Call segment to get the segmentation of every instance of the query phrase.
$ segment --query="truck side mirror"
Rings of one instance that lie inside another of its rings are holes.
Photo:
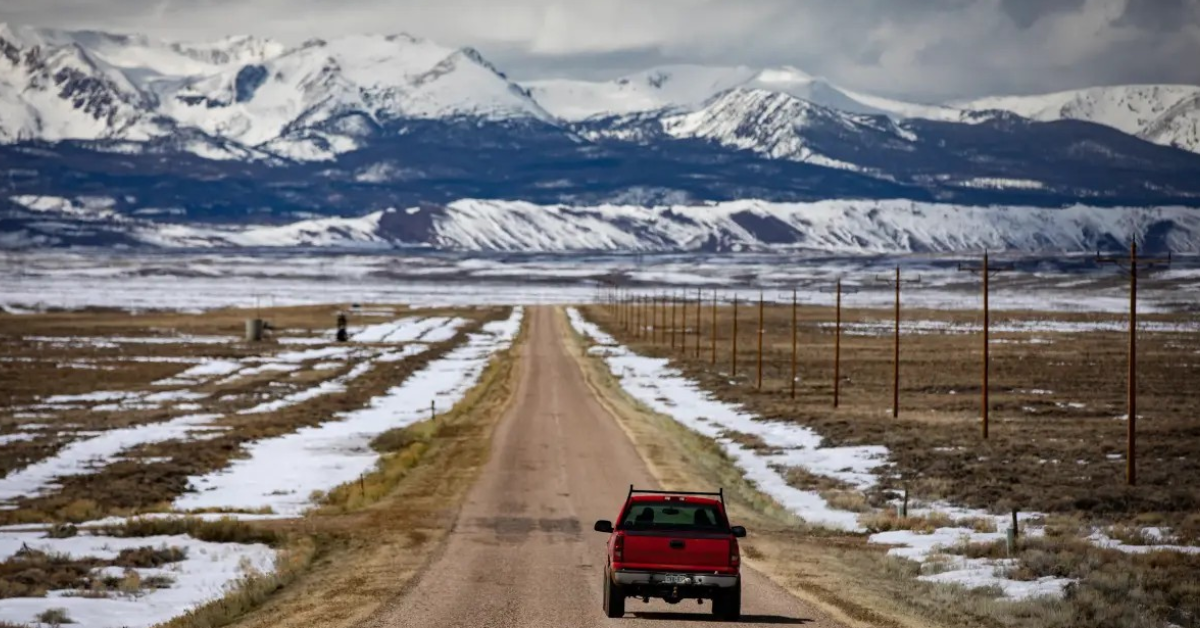
[[[742,526],[732,526],[731,531],[735,538],[745,538],[747,534],[746,528]]]
[[[597,520],[594,526],[594,530],[598,532],[611,533],[614,531],[613,525],[611,521],[603,520]]]

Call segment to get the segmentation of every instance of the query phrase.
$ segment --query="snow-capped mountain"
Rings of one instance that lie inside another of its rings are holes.
[[[1099,126],[1064,122],[1038,123],[1003,111],[962,112],[961,123],[858,113],[827,107],[782,92],[739,87],[719,94],[697,109],[678,113],[662,112],[611,118],[593,118],[578,124],[579,135],[596,140],[608,139],[654,145],[664,136],[679,141],[695,140],[741,152],[753,153],[771,161],[784,160],[859,173],[900,184],[939,188],[938,196],[949,188],[1024,191],[1060,190],[1087,197],[1087,189],[1098,183],[1087,174],[1089,168],[1164,167],[1173,156],[1182,158],[1169,186],[1188,185],[1194,157],[1150,146],[1116,130]],[[1028,141],[1038,144],[1036,151],[1029,146],[1014,151],[1015,145]],[[1148,182],[1142,180],[1126,190],[1132,192]],[[1070,181],[1076,174],[1090,181]]]
[[[861,140],[870,136],[888,135],[887,139],[865,140],[870,143],[893,140],[904,142],[912,139],[912,134],[905,132],[885,117],[862,116],[826,108],[787,94],[759,89],[736,88],[720,95],[697,111],[667,117],[662,120],[663,130],[672,137],[702,139],[733,148],[752,151],[771,158],[795,160],[829,167],[857,170],[859,166],[832,158],[822,153],[806,136],[812,131],[852,135]]]
[[[256,62],[280,53],[284,47],[274,42],[245,37],[200,44],[167,43],[138,36],[114,35],[88,31],[66,31],[0,25],[0,141],[117,139],[143,141],[170,134],[175,126],[157,113],[162,91],[181,81],[183,76],[220,72],[227,67]]]
[[[789,66],[764,69],[735,66],[668,65],[654,68],[609,81],[583,81],[559,79],[525,82],[529,91],[548,111],[565,120],[578,121],[597,116],[618,116],[660,110],[684,111],[696,109],[728,90],[758,90],[788,95],[828,108],[855,113],[951,120],[961,120],[961,111],[951,108],[902,102],[852,91]]]
[[[558,79],[526,82],[531,93],[547,110],[565,120],[578,121],[596,117],[622,116],[664,110],[676,113],[697,111],[730,90],[761,91],[787,95],[830,109],[851,113],[969,123],[977,119],[972,113],[1000,110],[1038,121],[1078,120],[1105,125],[1157,144],[1200,153],[1200,86],[1176,85],[1141,85],[1102,87],[1031,96],[1002,96],[934,105],[905,102],[852,90],[791,67],[760,69],[740,67],[679,65],[658,67],[610,81],[582,81]]]
[[[454,50],[404,35],[382,37],[353,36],[331,41],[314,40],[258,65],[246,65],[187,82],[164,97],[161,112],[183,125],[301,160],[319,159],[361,148],[363,141],[387,126],[409,119],[436,119],[467,117],[491,120],[527,117],[544,121],[550,118],[532,99],[471,49]]]
[[[1044,121],[1070,119],[1097,123],[1112,127],[1151,142],[1200,153],[1200,86],[1178,85],[1133,85],[1126,86],[1102,87],[1031,96],[997,97],[950,103],[954,107],[969,110],[1005,110],[1027,118]]]
[[[143,141],[158,133],[155,123],[146,115],[152,105],[151,99],[114,67],[77,45],[44,48],[36,45],[28,48],[19,47],[0,32],[0,139],[8,142],[38,139],[54,141],[63,139],[123,137]]]
[[[294,160],[325,160],[358,147],[382,127],[412,119],[465,117],[491,120],[525,118],[548,121],[552,117],[473,49],[452,49],[406,35],[346,37],[330,41],[313,40],[291,49],[274,42],[243,37],[202,44],[166,43],[143,37],[0,26],[0,141],[119,140],[142,141],[164,138],[180,132],[200,132],[212,138],[189,152],[212,157],[213,144],[231,142]]]
[[[373,212],[360,217],[308,219],[281,226],[229,225],[183,225],[119,216],[97,199],[83,204],[51,197],[19,197],[16,202],[41,218],[21,229],[7,231],[7,239],[31,244],[120,242],[127,245],[169,248],[431,248],[470,252],[701,251],[798,251],[850,254],[935,253],[985,249],[1000,252],[1085,252],[1122,247],[1133,238],[1141,242],[1144,250],[1200,254],[1200,213],[1190,208],[1102,208],[1079,205],[1066,208],[986,207],[899,201],[825,201],[810,203],[777,203],[742,201],[700,205],[543,205],[513,201],[460,200],[443,206],[427,205]]]

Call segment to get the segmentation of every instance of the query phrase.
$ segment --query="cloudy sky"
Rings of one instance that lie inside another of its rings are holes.
[[[406,32],[455,46],[474,45],[516,79],[564,76],[607,78],[661,63],[792,65],[853,88],[925,101],[1003,93],[1029,93],[1104,84],[1163,82],[1200,83],[1200,0],[219,0],[2,0],[0,21],[55,27],[142,32],[169,38],[203,39],[243,33],[273,37],[289,42],[361,32]]]

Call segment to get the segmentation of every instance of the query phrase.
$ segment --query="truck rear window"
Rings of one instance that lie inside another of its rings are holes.
[[[626,513],[619,527],[626,530],[688,530],[722,532],[729,529],[727,523],[715,506],[703,504],[694,504],[671,502],[640,502],[632,505]]]

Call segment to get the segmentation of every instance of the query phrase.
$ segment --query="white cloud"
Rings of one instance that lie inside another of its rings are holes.
[[[170,0],[5,0],[0,20],[51,26],[143,32],[174,38],[211,38],[240,32],[275,37],[289,42],[360,32],[407,32],[449,44],[477,46],[518,79],[544,74],[598,76],[665,61],[757,65],[794,65],[856,88],[928,100],[1003,92],[1028,92],[1127,82],[1200,82],[1200,38],[1200,0],[736,0],[504,0],[342,0],[198,0],[184,3]]]

